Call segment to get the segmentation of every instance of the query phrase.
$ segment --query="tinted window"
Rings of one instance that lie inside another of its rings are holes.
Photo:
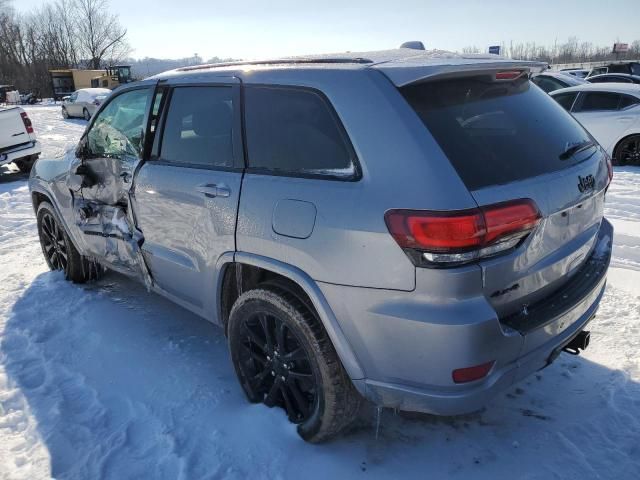
[[[631,106],[640,104],[640,99],[636,97],[628,95],[622,95],[621,98],[619,106],[620,110]]]
[[[177,87],[172,93],[162,136],[160,159],[169,162],[189,165],[215,167],[233,167],[233,115],[234,107],[232,87]],[[161,101],[156,97],[158,109]]]
[[[309,90],[265,87],[251,87],[246,89],[245,112],[247,147],[250,167],[278,172],[298,174],[317,174],[343,178],[355,175],[353,156],[334,113],[323,97]]]
[[[617,110],[620,99],[620,95],[619,94],[604,92],[588,92],[583,95],[582,103],[578,110],[581,112],[611,110]]]
[[[511,82],[493,82],[483,76],[464,79],[432,82],[406,87],[400,90],[417,113],[449,159],[468,188],[472,190],[491,185],[508,183],[566,168],[585,158],[579,155],[561,161],[560,155],[567,150],[567,145],[578,144],[589,140],[589,136],[581,126],[551,98],[524,78]]]
[[[542,89],[547,93],[559,89],[564,88],[568,85],[550,77],[543,76],[537,76],[531,80],[538,85]]]
[[[573,104],[577,96],[577,92],[572,93],[565,93],[552,96],[565,110],[570,111],[571,107]]]
[[[142,142],[144,127],[144,118],[150,102],[151,94],[151,89],[141,89],[126,92],[112,99],[99,114],[87,135],[88,145],[91,156],[105,156],[117,158],[124,155],[130,155],[139,156],[142,150]]]

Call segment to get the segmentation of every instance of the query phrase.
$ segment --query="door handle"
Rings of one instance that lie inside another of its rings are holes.
[[[204,194],[205,196],[210,198],[221,197],[229,197],[231,192],[228,186],[224,184],[204,184],[196,187],[197,191]]]

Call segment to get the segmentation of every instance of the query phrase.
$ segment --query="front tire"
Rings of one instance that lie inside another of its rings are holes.
[[[91,117],[91,116],[87,109],[83,109],[83,116],[86,121],[89,121]]]
[[[37,226],[43,254],[50,270],[63,270],[66,279],[76,283],[84,283],[88,281],[97,279],[102,270],[101,266],[85,257],[79,253],[64,229],[51,203],[44,201],[38,206],[37,215]]]
[[[297,424],[298,433],[305,440],[316,443],[326,440],[336,435],[354,420],[360,405],[361,398],[346,373],[331,342],[318,318],[293,295],[287,291],[273,286],[246,291],[236,301],[231,311],[228,325],[229,345],[233,364],[240,382],[249,400],[254,403],[261,402],[270,407],[279,406],[285,410],[290,421]]]
[[[630,135],[620,141],[614,150],[613,160],[613,164],[618,166],[627,165],[640,166],[640,135]]]
[[[62,115],[64,119],[69,119],[69,115],[65,107],[62,107]]]

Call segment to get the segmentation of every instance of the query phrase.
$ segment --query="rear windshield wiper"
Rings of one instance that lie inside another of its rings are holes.
[[[565,160],[571,157],[577,153],[592,147],[595,147],[596,145],[593,141],[589,140],[585,140],[585,141],[577,143],[571,145],[563,152],[559,156],[559,160]]]

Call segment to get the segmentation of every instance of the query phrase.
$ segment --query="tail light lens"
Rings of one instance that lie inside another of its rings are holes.
[[[465,368],[457,369],[452,372],[452,378],[455,383],[465,383],[477,380],[484,378],[488,375],[495,363],[495,361],[491,361],[480,365]]]
[[[21,117],[27,133],[32,134],[34,131],[32,125],[32,123],[28,116],[26,112],[21,112]]]
[[[453,211],[391,210],[385,214],[385,220],[389,231],[399,245],[418,266],[445,266],[456,265],[505,252],[517,246],[538,224],[541,218],[538,208],[531,199],[520,199],[514,201],[506,202],[469,210]]]

